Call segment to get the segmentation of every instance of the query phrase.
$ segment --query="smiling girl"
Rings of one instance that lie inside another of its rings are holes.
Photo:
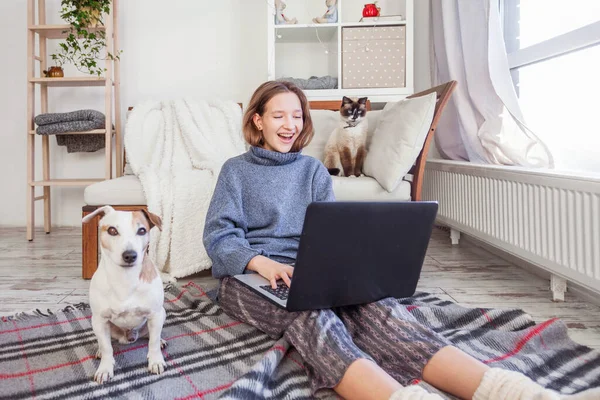
[[[314,158],[302,155],[301,150],[312,140],[313,128],[306,98],[301,89],[290,83],[269,81],[263,84],[255,91],[244,116],[243,129],[245,139],[250,145],[250,151],[226,161],[221,170],[206,219],[203,242],[212,262],[212,276],[222,279],[218,297],[220,306],[229,316],[258,328],[273,338],[285,337],[304,357],[313,393],[322,388],[331,388],[346,399],[442,399],[438,395],[427,393],[422,387],[408,386],[414,379],[421,379],[460,398],[482,400],[547,400],[564,398],[541,387],[520,373],[489,367],[453,346],[443,337],[417,321],[407,308],[392,297],[368,304],[312,311],[290,312],[273,305],[230,276],[254,271],[269,280],[275,289],[277,280],[282,279],[289,287],[307,206],[313,201],[334,201],[331,177],[322,163]],[[583,394],[579,399],[599,399],[599,392]]]

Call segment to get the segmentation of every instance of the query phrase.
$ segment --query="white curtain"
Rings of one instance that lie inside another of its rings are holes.
[[[432,0],[431,15],[433,50],[432,71],[434,86],[455,79],[458,84],[442,117],[435,136],[436,145],[441,155],[447,159],[464,160],[479,163],[553,168],[553,158],[545,144],[526,128],[510,75],[496,0]]]

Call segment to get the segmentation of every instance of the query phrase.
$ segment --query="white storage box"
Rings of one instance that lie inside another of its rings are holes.
[[[405,26],[400,25],[396,26],[356,27],[342,27],[342,88],[394,88],[405,87],[406,55]]]

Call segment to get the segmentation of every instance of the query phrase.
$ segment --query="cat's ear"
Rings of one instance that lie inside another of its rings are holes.
[[[349,104],[353,103],[353,100],[348,97],[344,96],[343,95],[342,104]]]
[[[367,102],[368,97],[361,97],[363,98],[359,98],[358,101],[359,104],[366,104]]]

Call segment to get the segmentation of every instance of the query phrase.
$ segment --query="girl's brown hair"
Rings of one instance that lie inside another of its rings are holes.
[[[244,114],[242,130],[243,130],[244,138],[251,146],[263,146],[264,142],[263,136],[254,123],[253,118],[256,113],[262,117],[265,111],[266,104],[277,94],[289,92],[296,94],[300,101],[302,112],[303,124],[303,128],[293,145],[290,151],[297,152],[301,150],[310,143],[314,134],[313,124],[310,114],[308,102],[302,90],[297,86],[291,82],[279,81],[267,81],[259,86],[255,91]]]

